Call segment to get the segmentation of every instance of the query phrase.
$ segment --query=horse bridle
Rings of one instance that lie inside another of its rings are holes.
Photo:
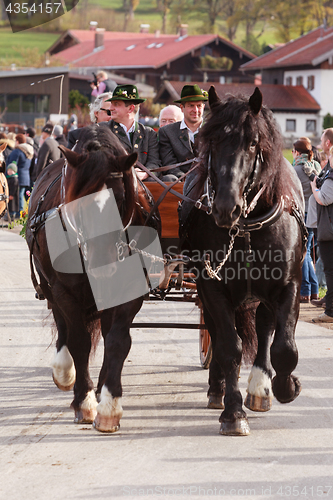
[[[273,205],[269,211],[262,216],[250,219],[248,216],[255,207],[260,197],[266,188],[266,185],[261,186],[249,205],[247,205],[247,198],[249,194],[255,186],[261,169],[261,165],[264,161],[263,157],[262,150],[258,150],[253,167],[252,173],[242,195],[243,202],[242,213],[237,223],[229,229],[229,233],[230,240],[228,250],[223,260],[215,269],[212,268],[209,257],[205,255],[202,260],[208,275],[211,279],[222,280],[218,274],[227,261],[232,251],[236,237],[244,237],[245,243],[245,252],[246,266],[251,268],[251,262],[248,258],[252,252],[251,245],[251,232],[269,227],[278,221],[285,209],[285,200],[283,196]],[[301,210],[294,201],[291,206],[291,215],[295,217],[301,230],[302,240],[303,245],[306,245],[307,237],[307,232],[302,215]],[[251,282],[250,271],[247,274],[247,296],[251,297]],[[211,163],[208,168],[211,169]]]
[[[265,186],[262,186],[249,205],[248,206],[247,200],[248,196],[255,186],[256,186],[260,171],[261,171],[261,166],[264,161],[262,150],[260,149],[256,154],[251,173],[242,195],[243,204],[242,209],[242,216],[245,220],[253,209],[254,209],[260,197],[265,190]],[[205,191],[201,198],[207,198],[207,203],[209,207],[209,214],[211,214],[213,204],[215,196],[215,192],[212,181],[211,176],[212,168],[211,151],[208,157],[208,173],[205,185]]]

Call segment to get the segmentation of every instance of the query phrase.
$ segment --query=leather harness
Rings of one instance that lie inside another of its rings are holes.
[[[177,183],[183,180],[186,176],[197,168],[198,164],[195,158],[185,162],[170,166],[162,167],[150,170],[138,161],[135,165],[145,172],[155,181],[165,189],[154,204],[144,223],[145,227],[148,222],[154,215],[168,192],[172,193],[183,201],[191,204],[196,208],[203,211],[209,216],[211,213],[211,204],[209,200],[208,192],[198,200],[193,199],[172,189]],[[281,216],[285,208],[284,197],[270,209],[267,213],[262,216],[254,218],[249,218],[248,215],[256,204],[257,200],[255,196],[255,203],[251,209],[251,204],[247,208],[248,212],[245,216],[241,216],[236,226],[230,229],[229,233],[234,240],[236,236],[244,237],[245,247],[246,265],[250,264],[247,259],[251,253],[251,241],[250,232],[272,226]],[[41,288],[37,281],[33,267],[33,259],[32,261],[34,243],[38,244],[36,237],[38,230],[44,225],[47,218],[53,213],[61,208],[61,206],[53,208],[43,213],[39,213],[42,204],[49,190],[63,177],[61,172],[50,184],[40,198],[34,213],[30,218],[30,227],[34,236],[32,245],[30,251],[30,258],[31,276],[33,284],[36,290],[36,297],[40,299],[44,298]],[[177,180],[167,185],[156,176],[152,171],[161,172],[194,162],[195,164]],[[301,229],[303,245],[306,245],[307,233],[301,212],[295,203],[292,207],[292,214],[296,219]],[[258,157],[256,157],[253,174],[246,188],[246,194],[250,192],[256,180],[258,168]],[[250,274],[248,271],[247,289],[248,295],[251,295],[251,281]],[[214,279],[220,279],[214,270],[211,277]],[[207,204],[204,204],[201,200],[207,197]],[[263,190],[261,189],[257,198],[259,198]],[[202,260],[205,262],[205,255]],[[231,231],[236,231],[233,235]]]

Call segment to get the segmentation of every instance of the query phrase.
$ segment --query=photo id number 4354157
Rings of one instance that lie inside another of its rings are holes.
[[[276,492],[276,496],[281,497],[298,497],[307,499],[314,498],[331,498],[332,486],[280,486]],[[269,493],[272,494],[272,491]]]
[[[27,3],[9,3],[6,9],[6,12],[11,13],[17,14],[21,13],[26,14],[45,13],[50,14],[56,14],[61,6],[61,3],[46,3],[40,2],[42,3],[33,3],[31,6]]]

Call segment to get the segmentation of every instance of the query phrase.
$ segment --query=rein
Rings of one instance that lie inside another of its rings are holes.
[[[209,208],[201,203],[200,200],[194,200],[190,198],[183,194],[173,190],[172,187],[183,180],[187,175],[193,171],[198,167],[198,162],[189,170],[185,173],[177,180],[172,182],[169,186],[162,181],[156,176],[146,167],[137,160],[136,164],[139,168],[148,174],[148,176],[161,185],[166,190],[162,194],[159,199],[156,203],[157,207],[154,209],[154,213],[158,206],[164,198],[168,192],[173,194],[182,200],[189,203],[193,204],[197,208],[206,212],[209,212]],[[189,163],[189,161],[183,163],[177,164],[177,166],[182,165]],[[193,160],[190,161],[193,162]]]

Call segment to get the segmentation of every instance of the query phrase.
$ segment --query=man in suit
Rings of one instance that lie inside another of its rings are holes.
[[[110,101],[111,120],[105,123],[118,138],[128,153],[137,152],[139,161],[149,169],[157,168],[161,166],[159,154],[159,149],[156,132],[151,127],[146,127],[134,119],[139,109],[139,105],[147,99],[140,99],[137,87],[133,85],[118,85],[115,89],[111,98],[106,101]],[[137,170],[140,179],[144,179],[149,176],[138,169]]]
[[[185,85],[181,92],[181,98],[173,102],[179,103],[184,116],[182,121],[167,125],[159,130],[159,148],[161,161],[163,166],[172,165],[186,161],[195,157],[195,147],[194,149],[195,138],[202,124],[205,103],[208,99],[207,93],[205,93],[196,85]],[[191,163],[181,167],[168,171],[168,175],[172,174],[179,178],[190,169]]]

